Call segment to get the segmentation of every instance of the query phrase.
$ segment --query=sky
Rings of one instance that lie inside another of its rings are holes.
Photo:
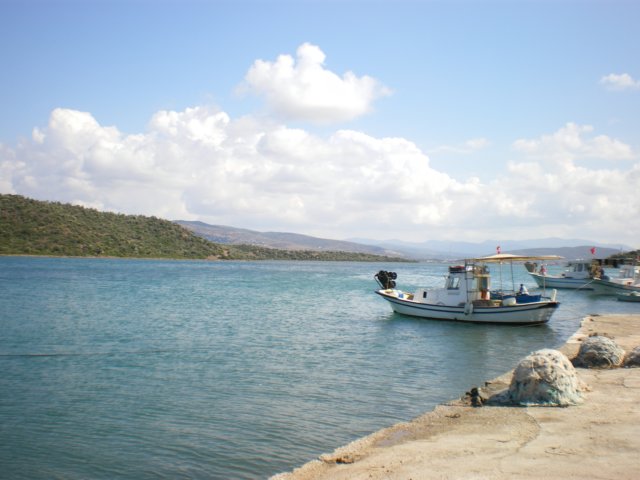
[[[466,0],[220,0],[0,0],[0,192],[128,214],[151,215],[172,220],[194,220],[262,231],[286,231],[334,239],[500,241],[556,237],[640,248],[640,28],[640,2],[615,0],[496,1]]]

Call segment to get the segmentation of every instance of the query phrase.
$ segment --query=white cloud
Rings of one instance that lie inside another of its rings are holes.
[[[630,160],[637,158],[630,146],[616,139],[604,135],[592,136],[593,127],[588,125],[579,125],[570,122],[551,135],[544,135],[537,139],[519,139],[514,142],[513,146],[516,150],[543,160],[548,163],[562,164],[565,168],[573,168],[575,161],[594,158],[611,161],[616,160]]]
[[[112,126],[101,126],[90,113],[66,109],[54,109],[46,126],[34,129],[33,136],[13,148],[0,144],[0,191],[42,199],[70,202],[123,213],[153,215],[170,219],[191,219],[257,229],[290,231],[334,238],[357,236],[379,238],[484,240],[488,238],[512,239],[566,236],[637,245],[640,225],[630,219],[640,218],[640,164],[634,151],[622,141],[596,133],[594,127],[569,123],[552,133],[513,142],[518,157],[504,166],[503,173],[486,184],[474,177],[461,181],[431,167],[429,157],[412,142],[403,138],[377,138],[355,130],[339,130],[325,137],[257,117],[234,119],[216,108],[196,107],[178,111],[161,111],[152,116],[146,133],[128,136]],[[480,138],[466,143],[467,148],[481,148],[488,142]]]
[[[226,139],[226,128],[230,121],[229,116],[223,112],[217,112],[213,113],[207,109],[202,107],[196,107],[194,108],[188,108],[183,112],[179,113],[174,111],[161,111],[156,113],[152,118],[150,124],[151,129],[156,132],[172,138],[183,138],[193,142],[215,147],[220,145]]]
[[[640,81],[634,80],[629,74],[625,73],[621,74],[617,74],[611,73],[611,74],[604,76],[600,79],[600,83],[606,87],[607,89],[620,91],[623,90],[627,90],[640,89]]]
[[[48,126],[38,129],[32,140],[21,143],[15,150],[6,148],[1,151],[0,162],[8,180],[2,184],[3,191],[14,191],[31,197],[71,202],[115,211],[153,215],[169,218],[198,218],[211,222],[279,228],[305,232],[321,229],[338,231],[345,226],[352,229],[389,228],[395,225],[436,225],[452,214],[456,207],[449,197],[474,191],[478,185],[461,183],[430,167],[428,157],[411,142],[401,138],[377,138],[351,130],[340,130],[324,139],[305,131],[246,117],[234,122],[224,112],[198,107],[179,112],[162,111],[154,115],[145,134],[124,135],[117,128],[102,126],[88,113],[64,109],[53,110]]]
[[[636,163],[625,169],[613,168],[612,160],[630,160],[638,158],[630,146],[604,135],[593,135],[593,127],[569,123],[551,135],[544,135],[537,139],[521,139],[514,143],[515,148],[526,156],[524,161],[508,163],[507,174],[498,181],[508,198],[522,198],[518,208],[524,215],[523,219],[536,227],[540,236],[573,236],[579,238],[592,238],[615,243],[626,243],[637,247],[640,225],[628,220],[640,217],[640,199],[635,192],[640,191],[640,163]],[[586,157],[597,158],[600,162],[596,168],[588,168],[575,161]]]
[[[328,123],[348,121],[371,111],[373,102],[380,97],[390,94],[389,90],[373,78],[367,76],[357,77],[353,72],[346,72],[342,77],[324,67],[325,55],[319,47],[304,42],[297,50],[295,60],[289,55],[279,55],[275,62],[256,60],[245,76],[244,89],[254,94],[263,96],[273,112],[286,119],[308,121],[318,123]]]
[[[488,139],[480,137],[476,138],[473,138],[466,141],[461,145],[452,146],[446,145],[439,146],[431,150],[429,153],[434,154],[444,153],[467,155],[489,147],[491,143]]]

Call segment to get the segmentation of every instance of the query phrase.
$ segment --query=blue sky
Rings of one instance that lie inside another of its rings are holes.
[[[363,0],[273,1],[68,1],[0,0],[0,107],[0,192],[79,204],[105,210],[208,222],[262,230],[290,231],[332,238],[366,237],[380,239],[478,241],[553,237],[575,238],[640,247],[640,31],[640,2],[627,1],[379,1]]]

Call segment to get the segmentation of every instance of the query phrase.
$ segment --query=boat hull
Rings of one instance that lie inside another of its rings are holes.
[[[566,277],[543,275],[536,273],[529,272],[540,288],[569,289],[593,290],[592,283],[592,279]]]
[[[478,323],[521,324],[542,324],[548,322],[559,303],[546,301],[517,304],[510,306],[472,306],[454,306],[438,305],[423,303],[399,297],[384,290],[379,290],[375,292],[389,302],[393,311],[401,314],[430,319]]]
[[[640,286],[632,284],[622,284],[611,281],[605,280],[597,279],[592,282],[594,293],[600,295],[607,295],[628,294],[634,292],[640,293]]]
[[[618,301],[631,302],[640,302],[640,294],[632,293],[626,293],[622,294],[617,294],[617,297]]]

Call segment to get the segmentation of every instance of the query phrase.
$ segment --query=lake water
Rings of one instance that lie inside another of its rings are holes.
[[[0,477],[14,479],[233,479],[262,478],[291,469],[355,439],[398,422],[408,420],[514,367],[518,360],[535,349],[560,346],[578,328],[581,317],[593,313],[640,312],[638,305],[580,292],[559,291],[561,305],[548,325],[531,327],[479,325],[414,319],[392,313],[387,303],[374,294],[374,273],[381,269],[398,271],[398,286],[440,285],[447,265],[301,262],[220,262],[0,257]],[[515,281],[536,289],[522,266],[515,268]]]

